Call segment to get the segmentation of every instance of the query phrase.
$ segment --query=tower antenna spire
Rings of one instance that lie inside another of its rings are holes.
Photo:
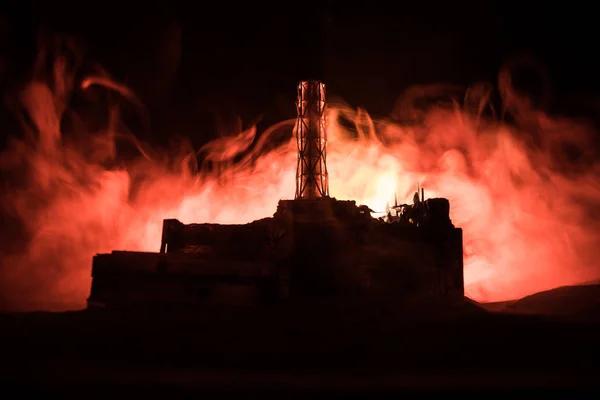
[[[328,175],[326,161],[327,134],[326,129],[326,113],[327,109],[325,84],[316,80],[309,80],[298,83],[298,92],[296,105],[297,109],[297,118],[295,132],[298,148],[298,156],[296,180],[296,190],[295,199],[315,199],[329,197]]]

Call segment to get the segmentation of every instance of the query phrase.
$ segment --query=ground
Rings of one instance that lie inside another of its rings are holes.
[[[132,393],[138,395],[167,393],[171,395],[196,390],[237,391],[246,394],[253,391],[292,391],[299,393],[318,391],[346,392],[392,390],[414,390],[511,389],[524,387],[543,389],[600,389],[600,347],[597,342],[600,335],[600,285],[556,290],[504,305],[483,306],[468,300],[460,306],[434,304],[379,308],[354,305],[291,305],[258,309],[221,307],[190,310],[82,311],[63,313],[4,314],[0,316],[1,390],[19,389],[24,396],[46,393],[81,395],[85,389],[85,397]],[[579,299],[575,308],[567,299]],[[568,313],[559,304],[567,304]]]

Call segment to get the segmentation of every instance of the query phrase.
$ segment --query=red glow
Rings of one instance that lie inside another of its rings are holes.
[[[354,200],[382,212],[397,192],[399,201],[410,200],[418,182],[428,197],[447,197],[451,203],[451,216],[455,225],[464,229],[465,247],[465,280],[467,296],[480,301],[498,301],[520,297],[537,291],[597,278],[599,268],[595,260],[600,239],[589,213],[600,198],[599,163],[595,163],[568,173],[560,172],[555,146],[565,140],[585,150],[591,133],[586,125],[536,112],[501,79],[504,97],[524,129],[520,130],[496,119],[480,117],[490,93],[486,88],[471,92],[466,105],[437,106],[422,114],[422,124],[405,126],[387,121],[373,121],[366,111],[330,104],[328,158],[331,197]],[[285,121],[269,130],[249,157],[234,165],[231,157],[249,146],[256,133],[255,128],[208,143],[203,150],[223,167],[211,171],[189,168],[191,151],[181,156],[175,166],[145,152],[130,168],[105,168],[106,161],[114,158],[115,140],[123,135],[113,113],[107,130],[90,134],[84,146],[64,139],[59,124],[66,111],[66,98],[72,90],[89,90],[89,85],[103,85],[132,98],[127,89],[105,78],[84,81],[84,89],[74,87],[74,72],[68,71],[59,57],[51,74],[51,85],[34,80],[23,89],[20,99],[39,133],[30,132],[26,140],[13,140],[1,163],[6,171],[23,173],[23,185],[2,194],[2,206],[21,220],[32,237],[26,251],[3,251],[1,280],[13,307],[53,309],[84,306],[89,291],[92,255],[117,249],[158,251],[163,218],[176,218],[184,222],[244,223],[273,214],[279,199],[292,199],[295,188],[296,144],[290,136],[294,121]],[[289,144],[266,152],[261,144],[268,141],[269,133],[285,128],[290,132]],[[354,122],[359,136],[353,139],[348,131],[336,122],[339,114]],[[541,144],[535,150],[524,141],[532,130],[541,135]],[[412,103],[405,97],[402,110],[406,115]]]

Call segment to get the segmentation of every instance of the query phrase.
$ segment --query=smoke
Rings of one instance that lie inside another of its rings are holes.
[[[184,142],[175,154],[145,146],[128,130],[119,114],[125,100],[143,116],[145,112],[135,94],[99,69],[84,76],[77,50],[64,38],[42,49],[31,80],[21,88],[12,107],[22,126],[22,135],[14,135],[2,156],[0,166],[6,178],[0,201],[3,212],[14,223],[0,249],[3,308],[53,310],[83,307],[90,288],[92,255],[117,249],[158,251],[163,218],[178,218],[183,222],[245,223],[274,214],[278,200],[294,196],[296,145],[292,137],[293,121],[283,121],[262,133],[253,128],[237,132],[228,132],[197,150]],[[488,84],[477,84],[467,89],[441,86],[417,87],[407,91],[388,120],[373,120],[365,110],[355,110],[342,103],[330,106],[328,156],[331,195],[343,199],[354,199],[379,212],[397,195],[399,201],[409,200],[419,183],[429,197],[440,196],[450,199],[453,223],[464,230],[466,295],[480,301],[495,301],[520,297],[541,290],[597,278],[600,272],[596,259],[598,244],[596,205],[600,199],[599,165],[594,150],[594,130],[587,124],[546,114],[534,100],[515,89],[511,64],[500,72],[497,92]],[[117,156],[117,144],[125,140],[134,144],[138,156],[124,164]],[[104,113],[106,123],[98,125],[85,120],[91,109]],[[73,95],[89,100],[85,108],[73,106]],[[494,95],[500,95],[502,107],[492,107]],[[120,95],[120,103],[106,100]],[[286,137],[282,145],[275,140]]]

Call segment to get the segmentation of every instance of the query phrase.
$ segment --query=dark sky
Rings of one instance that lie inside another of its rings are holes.
[[[102,63],[117,79],[125,81],[139,93],[151,112],[155,138],[175,130],[184,134],[214,125],[216,114],[227,120],[238,114],[246,121],[265,111],[267,123],[294,116],[294,84],[300,79],[314,77],[325,79],[331,92],[341,96],[353,105],[366,107],[372,113],[384,115],[390,112],[396,98],[408,87],[415,84],[446,82],[465,84],[481,80],[495,80],[499,68],[513,56],[526,52],[535,56],[548,68],[556,98],[595,94],[600,90],[595,39],[598,35],[592,3],[558,2],[554,5],[540,2],[431,2],[373,1],[225,2],[206,3],[175,1],[142,3],[112,0],[93,3],[59,0],[3,4],[2,42],[3,84],[5,88],[25,77],[35,54],[35,45],[39,32],[68,34],[79,38],[85,45],[86,60]]]

